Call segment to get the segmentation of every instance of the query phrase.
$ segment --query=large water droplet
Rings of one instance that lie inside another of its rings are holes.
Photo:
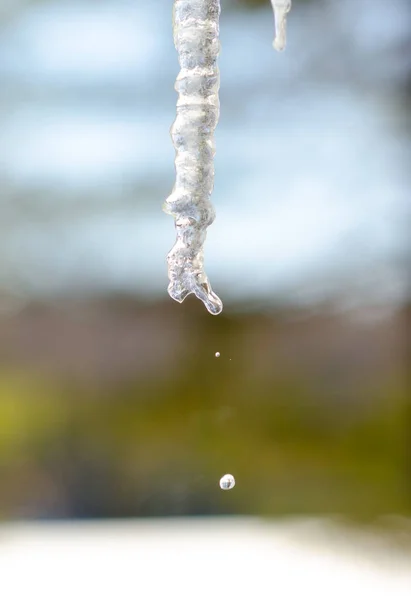
[[[234,476],[230,474],[225,474],[220,480],[220,488],[223,490],[229,490],[235,487],[235,480]]]

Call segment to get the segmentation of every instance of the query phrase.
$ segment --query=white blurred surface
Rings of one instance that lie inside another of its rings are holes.
[[[298,600],[305,598],[315,600],[408,600],[411,596],[411,558],[381,544],[377,538],[345,532],[322,522],[308,521],[286,522],[267,522],[251,519],[187,519],[177,520],[104,522],[68,524],[19,524],[0,527],[1,597],[10,600],[50,600],[115,599],[128,600],[140,598],[194,599],[227,598],[233,599],[274,598],[284,600]]]

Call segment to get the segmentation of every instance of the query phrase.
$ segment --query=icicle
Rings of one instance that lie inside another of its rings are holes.
[[[276,50],[281,51],[285,49],[286,43],[286,22],[287,14],[291,8],[291,0],[271,0],[273,8],[274,13],[275,27],[275,38],[273,42],[273,46]]]
[[[203,246],[205,241],[207,227],[214,221],[215,215],[210,199],[214,184],[214,167],[213,160],[215,152],[214,133],[219,117],[219,73],[217,62],[220,47],[219,32],[220,0],[175,0],[173,10],[173,24],[174,42],[178,55],[181,69],[174,86],[178,93],[177,116],[171,128],[171,135],[176,152],[175,164],[176,170],[176,181],[172,192],[163,205],[164,211],[174,217],[177,236],[176,243],[168,255],[169,295],[180,303],[192,292],[203,302],[210,313],[217,314],[222,311],[222,302],[213,291],[204,270]]]

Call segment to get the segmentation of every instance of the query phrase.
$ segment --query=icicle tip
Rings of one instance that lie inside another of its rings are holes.
[[[286,43],[286,27],[287,15],[291,8],[291,0],[271,0],[273,8],[274,13],[275,29],[275,38],[273,44],[274,49],[281,52],[285,49]]]
[[[277,38],[276,37],[273,41],[272,45],[275,50],[279,52],[283,52],[285,48],[285,43]]]

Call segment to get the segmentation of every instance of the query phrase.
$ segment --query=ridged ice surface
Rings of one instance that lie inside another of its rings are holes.
[[[175,164],[176,172],[176,181],[172,192],[165,202],[163,210],[174,217],[177,236],[176,243],[168,255],[169,295],[180,303],[192,292],[202,300],[210,313],[217,314],[222,311],[222,302],[213,291],[204,270],[203,249],[207,227],[213,222],[215,215],[210,199],[214,184],[214,166],[213,161],[215,153],[214,133],[219,117],[219,73],[217,62],[220,47],[219,34],[220,0],[175,0],[173,10],[173,25],[174,41],[181,69],[174,86],[178,94],[176,119],[171,128],[171,136],[176,152]]]
[[[287,14],[291,8],[291,0],[271,0],[273,8],[274,13],[275,27],[275,37],[273,42],[273,46],[276,50],[281,51],[285,49],[286,43],[286,24]]]

